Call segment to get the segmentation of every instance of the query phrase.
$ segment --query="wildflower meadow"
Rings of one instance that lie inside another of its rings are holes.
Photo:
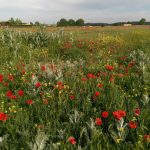
[[[20,31],[19,29],[1,28],[0,31],[0,149],[3,150],[111,150],[146,150],[150,149],[150,60],[150,33],[149,29],[142,27],[137,28],[131,27],[125,29],[107,28],[100,28],[93,29],[81,27],[77,30],[58,29],[50,32],[46,27],[41,27],[30,31]]]

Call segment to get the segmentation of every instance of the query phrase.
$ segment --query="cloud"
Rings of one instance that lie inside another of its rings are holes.
[[[141,18],[141,17],[145,17],[148,20],[150,20],[150,16],[148,15],[150,12],[150,1],[148,0],[0,0],[0,20],[7,20],[11,17],[17,18],[17,17],[23,20],[24,21],[34,21],[38,20],[42,22],[51,23],[55,23],[61,18],[68,18],[66,19],[73,18],[75,19],[80,18],[85,18],[86,22],[108,22],[137,20]]]

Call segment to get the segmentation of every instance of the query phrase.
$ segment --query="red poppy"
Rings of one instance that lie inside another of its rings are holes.
[[[146,142],[150,142],[150,135],[144,135],[144,137],[143,137]]]
[[[63,84],[62,82],[58,82],[57,85],[59,85],[59,86]]]
[[[83,82],[87,81],[87,78],[83,77],[82,80]]]
[[[113,71],[114,69],[114,67],[110,65],[107,65],[106,68],[108,71]]]
[[[141,111],[139,110],[141,109],[137,108],[133,110],[135,114],[135,116],[139,116]]]
[[[42,71],[45,71],[46,70],[46,66],[42,65],[41,68]]]
[[[108,113],[109,112],[106,111],[102,112],[102,116],[103,118],[107,118],[108,117]]]
[[[129,122],[129,127],[133,129],[137,128],[137,123],[136,123],[132,121]]]
[[[39,82],[38,81],[35,85],[35,87],[39,88],[39,86],[40,88],[42,84]]]
[[[12,90],[11,92],[10,90],[6,92],[6,96],[9,97],[11,97],[13,95]]]
[[[95,124],[98,126],[102,125],[102,121],[101,118],[96,118],[95,120]]]
[[[119,111],[115,111],[114,113],[113,111],[113,116],[118,120],[119,120],[123,117],[117,112]]]
[[[63,83],[61,82],[57,82],[57,84],[56,88],[59,90],[63,90],[64,88]]]
[[[123,110],[118,110],[118,111],[122,117],[126,116],[126,112]]]
[[[99,73],[97,73],[97,77],[100,77],[102,75]]]
[[[6,121],[8,118],[7,114],[6,114],[2,112],[0,112],[0,121]]]
[[[24,95],[24,91],[22,90],[18,90],[18,94],[19,96],[23,96]]]
[[[76,144],[76,139],[75,138],[71,136],[71,137],[68,138],[68,140],[72,145]]]
[[[89,78],[96,78],[96,76],[94,74],[90,73],[88,73],[87,76]]]
[[[26,104],[31,105],[33,104],[33,100],[28,100],[27,99]]]
[[[126,116],[126,112],[122,110],[118,110],[118,111],[113,112],[113,116],[118,120],[119,120],[123,117]]]
[[[96,91],[94,95],[96,96],[94,97],[98,97],[100,94],[100,92]]]
[[[103,84],[98,84],[97,86],[101,88],[102,86],[103,88]]]
[[[11,75],[8,75],[8,79],[11,81],[15,80],[14,79],[13,75],[9,74]]]
[[[75,98],[75,96],[73,95],[71,95],[69,96],[70,100],[74,100]]]
[[[2,74],[0,74],[0,84],[2,82],[4,78]]]

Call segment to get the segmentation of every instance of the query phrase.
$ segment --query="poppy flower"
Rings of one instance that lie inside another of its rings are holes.
[[[94,95],[96,96],[94,97],[98,97],[100,94],[100,92],[96,91]]]
[[[115,111],[114,113],[113,111],[113,117],[114,115],[115,119],[119,120],[123,117],[117,112],[119,111]]]
[[[41,68],[42,71],[45,71],[46,70],[46,66],[42,65]]]
[[[118,111],[122,117],[126,116],[126,112],[123,110],[118,110]]]
[[[106,111],[102,112],[102,116],[103,118],[107,118],[108,117],[108,113],[109,112]]]
[[[64,86],[62,82],[57,82],[57,84],[55,88],[56,88],[61,91],[62,90],[64,89]]]
[[[18,94],[20,97],[24,95],[24,91],[22,90],[18,90]]]
[[[13,75],[9,74],[11,75],[8,75],[8,79],[11,81],[15,80],[14,79]]]
[[[87,78],[83,77],[82,80],[83,82],[87,81]]]
[[[139,110],[141,109],[137,108],[133,110],[135,114],[135,116],[139,116],[141,111]]]
[[[2,74],[0,74],[0,84],[2,82],[4,78]]]
[[[70,100],[74,100],[75,98],[75,96],[73,95],[71,95],[69,96]]]
[[[110,65],[107,65],[106,68],[108,71],[113,71],[114,69],[114,67]]]
[[[103,87],[103,84],[99,84],[97,85],[99,88]]]
[[[33,100],[28,100],[27,99],[26,104],[31,105],[33,104]]]
[[[126,116],[126,112],[122,110],[118,110],[118,111],[113,112],[113,116],[116,118],[114,119],[121,120],[122,117]]]
[[[36,89],[37,88],[41,87],[42,84],[39,82],[38,81],[35,85]]]
[[[95,120],[95,124],[98,126],[102,125],[102,121],[101,118],[96,118]]]
[[[72,145],[76,144],[76,139],[75,138],[71,136],[71,137],[68,138],[68,140]]]
[[[57,85],[59,85],[59,86],[63,84],[62,82],[58,82]]]
[[[137,123],[136,123],[132,121],[129,122],[129,126],[132,130],[133,129],[137,128]]]
[[[90,80],[90,77],[92,79],[93,77],[93,79],[97,77],[93,74],[92,73],[88,73],[87,76]]]
[[[143,137],[146,142],[150,142],[150,135],[144,135],[144,137]]]
[[[11,92],[10,90],[6,92],[6,96],[9,97],[11,97],[13,95],[12,90]]]
[[[6,121],[8,118],[7,114],[6,114],[2,112],[0,112],[0,121]]]

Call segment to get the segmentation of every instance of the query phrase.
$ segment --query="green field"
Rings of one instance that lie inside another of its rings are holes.
[[[5,150],[86,150],[146,150],[150,149],[150,83],[150,26],[133,26],[131,27],[77,27],[55,28],[48,27],[28,28],[1,28],[0,31],[0,149]]]

